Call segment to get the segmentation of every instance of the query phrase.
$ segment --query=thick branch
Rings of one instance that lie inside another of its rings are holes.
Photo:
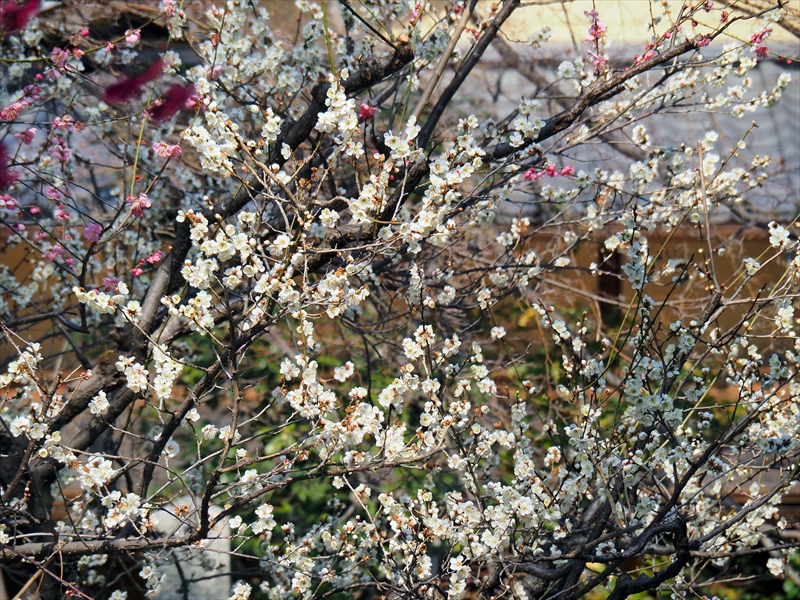
[[[344,92],[349,95],[355,95],[375,85],[387,77],[397,72],[413,59],[412,46],[406,41],[397,44],[392,55],[383,59],[369,57],[362,62],[358,71],[350,76],[343,84]],[[305,112],[289,130],[276,141],[269,158],[269,164],[283,164],[285,160],[281,153],[282,144],[288,144],[293,151],[307,140],[317,122],[319,114],[326,110],[327,93],[330,88],[330,84],[319,84],[312,89],[312,100]],[[252,190],[243,189],[218,211],[224,218],[235,213],[251,200]]]
[[[666,581],[678,575],[691,558],[689,550],[689,543],[685,521],[679,515],[674,521],[674,544],[677,551],[674,560],[669,566],[650,577],[642,575],[633,580],[626,572],[620,575],[613,591],[607,600],[623,600],[634,594],[654,589]]]
[[[550,84],[545,77],[541,74],[524,58],[518,55],[510,45],[501,37],[497,37],[494,41],[494,47],[503,58],[507,66],[515,70],[526,79],[542,90]],[[642,153],[619,141],[615,140],[608,134],[601,134],[597,137],[616,151],[635,161],[642,160]],[[570,98],[558,94],[552,99],[565,110],[569,107]]]
[[[581,117],[584,111],[594,105],[607,95],[617,91],[628,81],[639,74],[649,71],[687,52],[699,48],[698,44],[705,38],[699,35],[694,38],[685,41],[648,60],[632,66],[626,70],[604,79],[599,79],[585,88],[575,104],[570,108],[548,119],[540,131],[536,139],[527,138],[522,146],[514,147],[508,142],[498,144],[488,149],[486,153],[486,160],[499,160],[523,150],[535,142],[541,142],[565,130]]]
[[[70,556],[77,556],[95,554],[117,554],[123,552],[132,552],[149,549],[177,547],[190,544],[194,541],[192,536],[151,539],[144,538],[134,539],[123,539],[88,541],[78,541],[61,544],[55,542],[29,543],[16,546],[12,549],[5,545],[4,549],[0,551],[0,563],[18,562],[21,556],[37,559],[47,557],[57,552],[61,555]]]
[[[450,83],[439,98],[420,133],[418,140],[418,147],[425,148],[438,122],[452,99],[481,58],[485,51],[496,37],[502,25],[519,5],[519,0],[508,0],[495,18],[483,34],[471,52],[463,62]]]

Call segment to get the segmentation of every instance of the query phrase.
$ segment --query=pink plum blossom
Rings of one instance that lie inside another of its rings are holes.
[[[56,138],[55,142],[49,151],[49,154],[61,162],[65,164],[72,154],[72,150],[68,148],[66,140],[62,138]]]
[[[56,188],[52,186],[48,186],[44,191],[44,195],[49,199],[56,200],[60,199],[62,195],[60,191]]]
[[[125,32],[125,41],[130,45],[135,45],[140,40],[141,36],[141,31],[137,29],[133,30],[130,29]]]
[[[43,257],[45,261],[49,262],[53,262],[66,251],[61,245],[56,244],[51,248],[44,253]]]
[[[142,193],[137,196],[129,196],[126,201],[130,204],[131,214],[136,218],[140,218],[144,216],[144,211],[152,206],[152,204],[146,194]]]
[[[750,42],[755,45],[759,45],[763,42],[764,38],[768,36],[772,31],[772,27],[768,27],[758,32],[753,34],[750,39]]]
[[[102,281],[104,290],[110,293],[116,293],[121,280],[116,277],[105,277]]]
[[[39,129],[33,127],[20,132],[14,134],[15,138],[26,145],[30,145],[35,136]]]
[[[89,223],[84,229],[83,235],[86,240],[92,242],[96,242],[100,240],[103,228],[100,224],[94,223]]]
[[[180,145],[171,145],[163,141],[159,141],[152,146],[153,149],[160,158],[175,158],[181,155],[182,150]]]

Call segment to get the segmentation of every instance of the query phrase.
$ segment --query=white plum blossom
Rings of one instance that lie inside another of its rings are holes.
[[[493,340],[500,339],[506,335],[505,329],[501,326],[496,326],[491,329],[490,335]]]
[[[240,581],[235,584],[232,590],[232,593],[228,600],[249,600],[252,590],[252,586],[250,584]]]
[[[107,398],[105,391],[101,390],[92,400],[89,404],[90,411],[92,414],[101,416],[105,414],[109,408],[110,404]]]

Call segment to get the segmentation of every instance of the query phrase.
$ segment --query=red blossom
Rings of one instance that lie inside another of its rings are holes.
[[[763,45],[756,48],[755,52],[757,57],[763,59],[767,58],[769,54],[769,50],[767,46]]]
[[[151,118],[159,123],[168,120],[188,105],[195,93],[195,89],[193,85],[189,84],[185,86],[178,84],[173,84],[167,91],[164,96],[148,108],[148,112]]]
[[[409,21],[409,24],[413,26],[418,19],[420,15],[422,6],[418,1],[414,6],[414,10],[411,17]]]
[[[377,108],[372,107],[365,103],[360,104],[359,119],[363,120],[367,120],[372,118],[376,114]]]
[[[4,144],[0,144],[0,190],[10,187],[17,179],[16,175],[9,170],[10,162],[10,157],[7,149]]]
[[[145,85],[154,80],[162,73],[163,61],[159,59],[143,72],[137,75],[127,77],[108,87],[104,95],[104,101],[108,103],[119,104],[127,101],[140,93]]]
[[[644,55],[640,56],[639,54],[635,54],[634,57],[635,64],[640,64],[656,56],[656,52],[650,48]]]
[[[23,30],[40,9],[40,0],[29,0],[20,4],[12,0],[8,0],[0,9],[0,27],[3,31],[11,33]]]
[[[532,181],[537,181],[546,175],[553,178],[561,176],[566,176],[574,174],[575,170],[573,166],[569,165],[564,167],[559,171],[555,165],[550,164],[542,171],[537,172],[532,168],[527,170],[523,175],[524,179]]]

